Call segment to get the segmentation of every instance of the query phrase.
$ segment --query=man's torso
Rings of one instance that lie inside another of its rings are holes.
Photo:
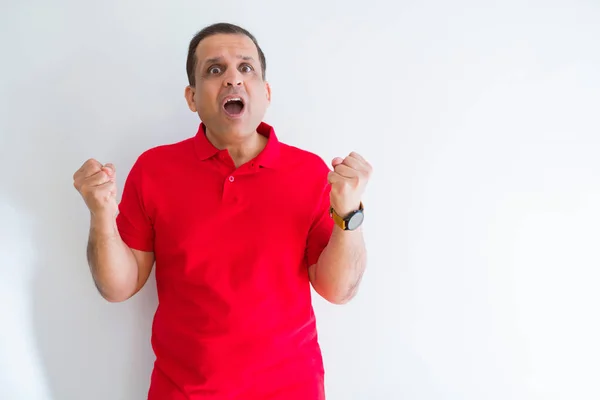
[[[320,162],[309,153],[279,143],[276,158],[258,159],[236,169],[226,151],[220,151],[211,157],[197,157],[197,137],[173,145],[156,148],[144,154],[139,161],[143,170],[143,208],[153,228],[153,248],[156,259],[156,275],[159,303],[153,325],[152,345],[157,356],[149,398],[168,400],[197,395],[199,399],[267,398],[267,392],[282,390],[280,398],[322,399],[323,366],[318,342],[308,277],[307,242],[317,206],[321,198],[324,183]]]

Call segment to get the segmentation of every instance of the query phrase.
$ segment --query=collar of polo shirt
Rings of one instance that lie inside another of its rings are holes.
[[[255,160],[259,166],[269,168],[274,168],[278,165],[280,149],[280,143],[272,126],[262,121],[261,123],[257,128],[258,133],[268,138],[267,144]],[[205,123],[201,122],[197,133],[195,137],[195,144],[196,152],[200,160],[204,161],[209,159],[216,155],[220,150],[211,143],[206,136],[206,128]]]

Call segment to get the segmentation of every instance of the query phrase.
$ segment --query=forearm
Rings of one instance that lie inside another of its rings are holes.
[[[101,295],[108,301],[122,301],[132,296],[136,291],[138,284],[138,267],[134,256],[130,248],[122,241],[117,228],[115,219],[111,217],[92,216],[91,220],[87,254],[88,261],[95,284]]]
[[[313,286],[318,293],[330,302],[338,304],[346,303],[354,297],[356,293],[366,267],[366,251],[363,237],[362,228],[352,231],[345,231],[335,226],[328,244],[321,254],[314,271]]]

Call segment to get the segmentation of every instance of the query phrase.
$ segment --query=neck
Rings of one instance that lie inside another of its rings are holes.
[[[255,131],[251,134],[242,136],[232,134],[216,135],[207,129],[206,135],[209,141],[217,148],[221,150],[227,149],[235,164],[236,168],[246,163],[254,158],[263,150],[267,143],[267,138]]]

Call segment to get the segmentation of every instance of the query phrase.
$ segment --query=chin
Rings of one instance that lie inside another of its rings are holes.
[[[204,123],[208,129],[216,135],[221,136],[227,136],[244,137],[250,135],[256,131],[262,120],[254,118],[245,110],[239,115],[233,116],[223,112],[217,113],[216,115],[208,116],[203,119],[201,115],[200,118]]]

